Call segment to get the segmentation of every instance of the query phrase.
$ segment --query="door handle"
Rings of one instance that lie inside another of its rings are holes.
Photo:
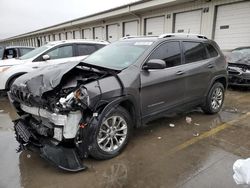
[[[209,68],[213,68],[215,66],[213,64],[209,64],[208,67]]]
[[[175,74],[178,75],[183,75],[185,73],[183,71],[179,71]]]

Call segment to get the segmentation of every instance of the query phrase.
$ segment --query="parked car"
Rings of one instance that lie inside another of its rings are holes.
[[[7,47],[0,47],[0,62],[1,63],[4,61],[1,61],[2,60],[16,58],[18,58],[35,49],[34,47],[30,47],[18,46],[11,46]]]
[[[167,34],[159,37],[149,37],[127,38],[111,44],[94,53],[79,63],[64,64],[41,68],[17,79],[14,83],[9,93],[9,97],[21,118],[15,121],[15,129],[18,141],[23,149],[31,146],[39,148],[42,157],[46,158],[60,168],[71,171],[78,171],[87,168],[79,161],[89,155],[97,159],[109,159],[118,155],[124,148],[130,138],[132,129],[142,126],[147,122],[168,112],[186,108],[201,107],[205,113],[212,114],[219,112],[223,104],[225,90],[227,86],[227,64],[224,57],[216,43],[200,35],[187,35]]]
[[[232,50],[232,52],[228,55],[226,57],[226,58],[228,62],[228,67],[229,81],[229,85],[236,86],[245,86],[249,87],[250,85],[250,47],[242,47]]]
[[[103,41],[98,41],[76,40],[68,40],[66,41],[61,41],[51,42],[32,51],[26,54],[18,59],[14,59],[6,60],[4,63],[0,64],[0,91],[8,90],[16,78],[28,72],[30,72],[41,67],[50,65],[55,64],[67,62],[79,61],[86,57],[90,54],[110,43]]]

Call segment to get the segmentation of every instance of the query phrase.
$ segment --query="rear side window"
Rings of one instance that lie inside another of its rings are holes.
[[[183,47],[184,51],[185,61],[186,64],[189,63],[195,62],[203,60],[208,59],[207,55],[206,50],[203,44],[198,42],[183,42]]]
[[[78,55],[80,56],[89,55],[96,51],[96,47],[94,45],[84,44],[78,44],[77,47],[78,51]]]
[[[210,57],[210,58],[215,57],[219,56],[218,55],[218,53],[214,47],[210,44],[206,43],[205,45],[209,53]]]
[[[153,59],[160,59],[165,61],[166,65],[167,68],[177,66],[181,64],[181,56],[180,43],[178,42],[168,42],[159,46],[150,56],[148,60]]]
[[[55,49],[47,53],[47,55],[49,55],[51,60],[54,59],[68,58],[73,57],[73,47],[70,45],[66,46],[62,46]]]
[[[22,56],[27,53],[33,50],[34,49],[25,48],[21,48],[19,49],[20,53],[20,56]]]

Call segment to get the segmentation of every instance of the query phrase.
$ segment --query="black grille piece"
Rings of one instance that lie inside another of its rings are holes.
[[[17,121],[14,127],[16,132],[16,134],[19,140],[20,138],[26,143],[28,143],[31,136],[31,134],[28,129],[28,128],[24,123],[24,122],[20,120],[21,121]]]

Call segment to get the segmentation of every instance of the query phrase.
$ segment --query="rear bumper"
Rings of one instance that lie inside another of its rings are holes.
[[[59,144],[57,145],[54,144],[47,139],[41,138],[33,132],[30,129],[26,122],[22,119],[17,119],[19,120],[14,121],[14,125],[16,136],[16,140],[20,143],[20,147],[18,151],[20,151],[26,149],[39,152],[40,156],[48,161],[53,165],[59,168],[67,171],[76,172],[81,171],[86,169],[87,167],[83,165],[81,160],[75,148],[67,148]]]

